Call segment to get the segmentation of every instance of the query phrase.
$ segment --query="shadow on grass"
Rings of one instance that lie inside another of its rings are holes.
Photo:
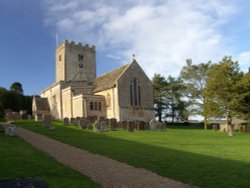
[[[177,150],[160,147],[122,139],[115,138],[105,133],[96,133],[84,130],[80,131],[71,127],[65,127],[59,126],[53,131],[43,128],[37,124],[37,126],[22,125],[24,127],[34,131],[40,133],[69,144],[87,150],[91,152],[100,154],[131,165],[136,167],[148,169],[161,175],[190,184],[201,187],[250,187],[250,164],[248,163],[223,159]],[[134,134],[125,132],[124,134]],[[20,125],[20,122],[15,124]]]

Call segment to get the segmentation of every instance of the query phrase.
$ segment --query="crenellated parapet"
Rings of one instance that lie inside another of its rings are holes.
[[[62,42],[58,44],[57,49],[57,50],[61,50],[63,48],[78,49],[80,49],[86,51],[90,51],[95,53],[96,52],[95,45],[89,46],[89,44],[82,45],[82,44],[80,41],[77,45],[74,41],[69,42],[68,40],[66,40],[62,41]]]

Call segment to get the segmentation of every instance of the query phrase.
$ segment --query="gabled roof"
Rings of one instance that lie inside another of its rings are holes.
[[[94,80],[94,85],[97,87],[94,90],[94,92],[97,92],[112,88],[113,87],[115,86],[117,80],[122,74],[130,64],[126,64],[128,65],[125,65],[103,75],[96,78],[95,82]]]
[[[50,110],[49,104],[47,98],[42,98],[38,96],[34,96],[34,99],[33,99],[35,103],[37,110]]]

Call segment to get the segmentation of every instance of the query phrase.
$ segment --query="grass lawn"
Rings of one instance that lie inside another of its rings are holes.
[[[40,177],[48,183],[49,187],[60,188],[66,188],[99,187],[99,186],[88,178],[73,170],[59,163],[55,160],[44,153],[39,151],[28,144],[21,139],[17,137],[10,137],[4,135],[4,128],[0,125],[0,180],[9,179],[23,178],[28,177]]]
[[[161,175],[169,177],[183,182],[202,187],[250,187],[250,134],[236,133],[235,137],[228,137],[226,133],[202,130],[200,129],[176,128],[170,128],[165,132],[156,132],[152,131],[134,132],[116,131],[104,133],[97,133],[87,130],[80,130],[74,126],[63,127],[61,122],[52,122],[56,126],[56,130],[49,130],[41,126],[41,123],[32,121],[20,121],[15,124],[45,135],[69,144],[118,160],[137,167],[148,169]]]

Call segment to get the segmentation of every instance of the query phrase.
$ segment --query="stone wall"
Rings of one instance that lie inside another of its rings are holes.
[[[120,120],[120,113],[118,103],[118,95],[117,88],[115,87],[110,89],[109,89],[95,93],[95,95],[100,95],[104,97],[105,97],[106,107],[106,112],[107,118],[111,119],[112,118],[116,118],[119,122]]]
[[[65,117],[69,118],[73,117],[72,110],[72,92],[71,87],[67,87],[69,88],[64,88],[66,89],[62,90],[62,107],[63,111],[62,118],[66,118]]]

